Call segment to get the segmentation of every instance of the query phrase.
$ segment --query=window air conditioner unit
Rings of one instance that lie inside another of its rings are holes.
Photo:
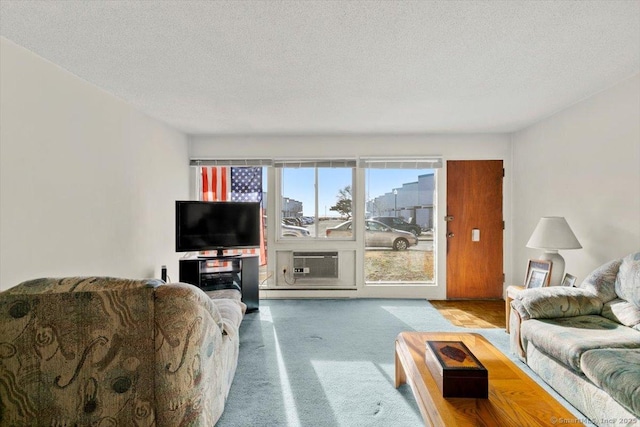
[[[299,279],[308,278],[338,278],[338,252],[293,252],[293,256],[294,276]]]

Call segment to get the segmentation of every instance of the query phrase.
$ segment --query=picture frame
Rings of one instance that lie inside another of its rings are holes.
[[[565,273],[565,274],[561,283],[561,286],[574,287],[576,282],[576,277],[570,274]]]
[[[552,265],[551,261],[545,260],[529,260],[525,277],[525,284],[524,282],[525,289],[544,287],[548,286],[551,274]]]

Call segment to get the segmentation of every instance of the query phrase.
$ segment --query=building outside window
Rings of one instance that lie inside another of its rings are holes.
[[[438,159],[429,159],[413,161],[400,161],[392,159],[361,160],[361,166],[366,168],[365,174],[366,188],[365,217],[370,220],[377,221],[401,233],[383,232],[373,233],[368,226],[365,232],[364,276],[366,285],[396,283],[400,284],[433,283],[435,276],[435,251],[434,236],[436,188],[436,168],[442,164]],[[418,239],[413,240],[409,233]],[[401,239],[404,244],[397,244]]]

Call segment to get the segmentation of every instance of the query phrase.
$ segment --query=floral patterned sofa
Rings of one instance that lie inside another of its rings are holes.
[[[5,426],[213,426],[221,415],[236,370],[239,347],[238,330],[245,308],[238,295],[225,294],[212,298],[195,286],[180,283],[169,284],[156,280],[132,280],[94,277],[32,280],[0,293],[0,425]]]
[[[640,252],[608,263],[595,270],[577,287],[550,287],[525,290],[512,301],[510,346],[512,350],[542,378],[596,425],[640,425],[640,316]]]

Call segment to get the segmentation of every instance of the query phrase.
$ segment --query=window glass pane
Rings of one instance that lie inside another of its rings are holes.
[[[282,173],[281,228],[281,237],[290,238],[301,238],[310,237],[311,235],[308,225],[303,222],[303,216],[313,216],[315,209],[315,168],[281,168]]]
[[[368,220],[365,232],[365,281],[369,283],[382,282],[434,282],[434,233],[435,171],[431,169],[366,169],[366,209],[365,216]]]
[[[334,233],[333,229],[350,220],[352,216],[352,193],[353,169],[349,168],[318,168],[318,191],[319,215],[320,220],[317,225],[318,236],[350,240],[354,238],[350,222],[344,225],[341,230]]]
[[[282,224],[281,237],[287,238],[298,237],[325,238],[327,227],[333,227],[351,218],[352,212],[352,199],[351,190],[353,182],[353,168],[326,168],[322,167],[304,168],[293,168],[282,167]],[[340,236],[344,238],[352,238],[348,236]]]

